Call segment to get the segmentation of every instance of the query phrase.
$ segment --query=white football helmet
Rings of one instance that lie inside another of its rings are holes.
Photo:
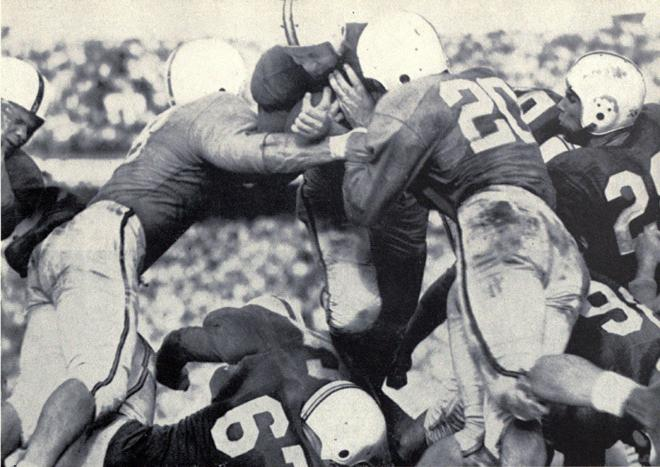
[[[293,0],[283,0],[282,25],[285,33],[287,44],[291,46],[310,46],[330,42],[335,50],[338,51],[343,38],[345,22],[343,10],[337,6],[335,2],[325,2]],[[324,19],[319,22],[319,18]]]
[[[43,119],[46,113],[48,105],[44,98],[46,91],[46,81],[42,75],[34,66],[27,62],[13,57],[2,56],[0,69],[1,77],[2,98],[12,102]]]
[[[320,388],[304,405],[301,415],[305,432],[311,431],[310,439],[314,445],[314,438],[320,442],[319,454],[322,460],[331,461],[340,465],[351,465],[386,456],[387,450],[386,422],[378,404],[368,393],[349,381],[335,381]]]
[[[167,87],[170,99],[170,105],[182,105],[214,92],[223,91],[233,94],[239,94],[247,78],[246,66],[238,51],[223,40],[214,38],[206,38],[189,41],[178,46],[170,55],[167,62],[167,71],[166,75]]]
[[[582,107],[581,125],[592,134],[600,135],[633,125],[643,106],[646,92],[645,84],[643,75],[639,68],[629,59],[615,53],[604,51],[595,51],[586,54],[577,60],[569,70],[566,77],[566,85],[580,98]]]
[[[368,24],[360,36],[357,47],[357,54],[364,77],[374,79],[380,82],[388,91],[404,83],[414,79],[448,70],[448,60],[434,27],[424,18],[414,13],[400,11],[387,15]]]

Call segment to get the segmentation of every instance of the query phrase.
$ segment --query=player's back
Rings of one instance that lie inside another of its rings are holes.
[[[424,148],[425,154],[416,169],[419,174],[410,187],[411,191],[428,200],[443,212],[450,214],[468,197],[481,189],[494,185],[512,185],[522,187],[542,198],[550,205],[554,205],[554,194],[536,142],[523,120],[514,93],[508,85],[490,69],[476,68],[456,74],[447,73],[423,78],[404,85],[394,106],[402,109],[399,114],[417,137],[416,146]],[[377,107],[377,112],[385,110]]]
[[[625,286],[634,278],[637,266],[634,251],[634,239],[647,224],[660,221],[660,124],[649,115],[649,109],[644,109],[624,144],[615,147],[581,148],[557,156],[548,163],[548,169],[557,193],[557,213],[568,229],[582,246],[585,259],[590,269],[613,279]]]
[[[227,136],[256,129],[256,117],[249,107],[240,97],[225,93],[216,93],[184,105],[170,108],[154,119],[135,140],[124,162],[116,169],[111,178],[99,191],[90,204],[102,200],[111,200],[133,209],[139,217],[145,232],[147,243],[146,267],[161,255],[209,206],[209,201],[225,190],[255,178],[242,174],[237,174],[212,165],[202,157],[202,144],[215,144],[219,149]]]
[[[219,366],[210,382],[212,400],[209,406],[173,425],[149,427],[133,423],[121,429],[113,444],[113,450],[109,455],[114,465],[143,465],[146,458],[153,465],[225,465],[229,466],[260,465],[321,465],[319,458],[303,432],[301,413],[310,400],[314,401],[318,391],[332,383],[342,384],[340,364],[330,342],[322,335],[305,328],[301,318],[286,304],[286,310],[274,311],[263,304],[216,310],[207,316],[204,323],[204,339],[192,334],[191,339],[197,338],[197,352],[215,356],[229,365]],[[144,447],[136,453],[135,448],[138,438]],[[200,328],[187,328],[197,332]]]

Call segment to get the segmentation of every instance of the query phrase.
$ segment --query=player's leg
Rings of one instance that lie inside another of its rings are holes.
[[[508,426],[501,437],[500,444],[500,461],[501,465],[546,465],[547,457],[547,449],[540,423],[536,422],[522,422],[518,420],[514,420]]]
[[[15,409],[10,403],[3,401],[2,403],[1,434],[1,456],[0,461],[2,462],[13,452],[20,447],[21,441],[21,421]]]
[[[452,362],[458,388],[457,394],[461,396],[463,403],[463,411],[464,425],[463,429],[456,433],[455,437],[464,456],[468,456],[481,448],[484,440],[484,386],[481,373],[471,351],[471,344],[469,340],[461,313],[459,298],[460,285],[457,280],[451,288],[447,302],[447,321]]]
[[[93,467],[103,465],[105,461],[109,445],[117,431],[125,424],[130,421],[136,421],[147,426],[152,425],[155,409],[156,382],[154,377],[155,371],[154,352],[144,339],[140,339],[133,360],[131,377],[127,399],[119,408],[117,417],[108,425],[104,425],[83,434],[69,447],[58,461],[57,466],[64,467],[76,466],[81,467]]]
[[[406,326],[416,308],[420,293],[426,260],[426,235],[428,220],[428,210],[419,205],[412,195],[406,194],[390,208],[381,221],[370,229],[371,255],[376,270],[382,306],[374,325],[363,335],[364,353],[367,357],[367,364],[372,374],[372,380],[376,385],[380,385],[385,375],[390,371],[395,352],[402,338]]]
[[[304,222],[310,234],[313,249],[316,257],[323,271],[325,281],[322,302],[335,347],[350,367],[354,370],[361,353],[360,335],[374,324],[380,312],[381,302],[377,281],[376,270],[371,258],[369,231],[365,228],[353,226],[345,217],[341,187],[343,176],[343,164],[331,164],[326,166],[308,170],[298,191],[297,210],[298,217]],[[359,368],[356,373],[361,373]]]
[[[56,306],[57,327],[69,378],[53,392],[45,404],[24,460],[39,465],[53,465],[66,447],[95,419],[101,419],[114,412],[126,397],[131,362],[136,343],[138,269],[144,247],[144,239],[138,219],[128,210],[112,203],[97,203],[75,218],[59,236],[43,246],[40,261],[46,265],[40,275],[42,283],[49,283],[50,295]],[[44,255],[46,247],[51,249],[49,254]]]
[[[3,444],[2,443],[3,459],[18,447],[27,445],[37,424],[41,408],[53,390],[66,379],[66,367],[58,336],[54,309],[41,293],[35,280],[35,275],[31,273],[28,278],[27,299],[27,323],[21,346],[19,361],[19,373],[11,395],[3,404],[2,428]],[[14,444],[18,440],[18,445]],[[9,441],[5,442],[6,437]]]
[[[407,381],[406,374],[412,366],[412,354],[419,343],[424,339],[447,319],[447,294],[456,277],[456,269],[453,265],[424,292],[413,315],[407,325],[401,342],[397,350],[392,368],[388,375],[387,384],[395,389],[405,385]]]
[[[459,208],[460,244],[458,251],[458,280],[462,285],[460,296],[465,324],[469,327],[471,340],[477,344],[484,358],[479,362],[490,393],[499,403],[505,405],[519,418],[530,419],[542,414],[544,409],[517,387],[517,379],[530,369],[541,355],[563,351],[586,290],[586,275],[576,244],[547,205],[526,191],[515,187],[495,187],[470,198]],[[563,277],[561,287],[552,288],[554,276]]]

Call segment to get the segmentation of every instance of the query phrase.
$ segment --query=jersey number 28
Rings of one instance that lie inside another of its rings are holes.
[[[470,147],[475,154],[521,140],[526,143],[534,143],[535,139],[529,130],[525,128],[516,100],[515,94],[503,80],[497,77],[479,78],[475,81],[464,79],[457,79],[441,82],[440,87],[440,96],[451,107],[461,103],[458,121],[459,127],[464,136],[470,143]],[[463,102],[464,98],[469,98],[469,102]]]

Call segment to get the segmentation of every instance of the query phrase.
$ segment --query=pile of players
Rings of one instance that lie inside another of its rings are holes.
[[[452,73],[435,29],[423,17],[402,11],[365,24],[349,23],[337,38],[313,46],[296,44],[292,21],[285,24],[290,45],[270,48],[260,59],[251,78],[251,92],[259,107],[256,114],[239,94],[247,77],[240,54],[221,40],[197,40],[179,46],[168,60],[167,83],[172,105],[140,133],[122,164],[83,210],[68,193],[44,188],[37,167],[20,148],[41,124],[43,81],[39,72],[21,60],[2,58],[2,237],[14,236],[4,253],[10,265],[27,278],[27,327],[20,358],[20,376],[11,397],[2,404],[2,460],[21,446],[19,466],[86,465],[375,465],[546,464],[554,449],[563,452],[567,463],[604,463],[604,451],[617,440],[648,447],[660,437],[660,333],[657,292],[660,255],[660,106],[644,103],[645,80],[632,60],[600,50],[578,58],[567,75],[565,97],[545,90],[516,90],[486,67]],[[155,356],[137,330],[139,277],[204,213],[207,206],[243,184],[286,184],[302,173],[296,212],[307,228],[326,280],[321,299],[329,329],[311,329],[285,299],[264,297],[238,308],[221,308],[209,314],[201,326],[172,331]],[[454,378],[437,391],[437,403],[414,421],[382,393],[381,385],[404,386],[415,344],[447,320],[451,354]],[[170,426],[153,426],[155,381],[178,390],[188,389],[187,362],[220,363],[210,382],[212,399],[207,407]],[[420,298],[429,208],[442,213],[457,262]]]

